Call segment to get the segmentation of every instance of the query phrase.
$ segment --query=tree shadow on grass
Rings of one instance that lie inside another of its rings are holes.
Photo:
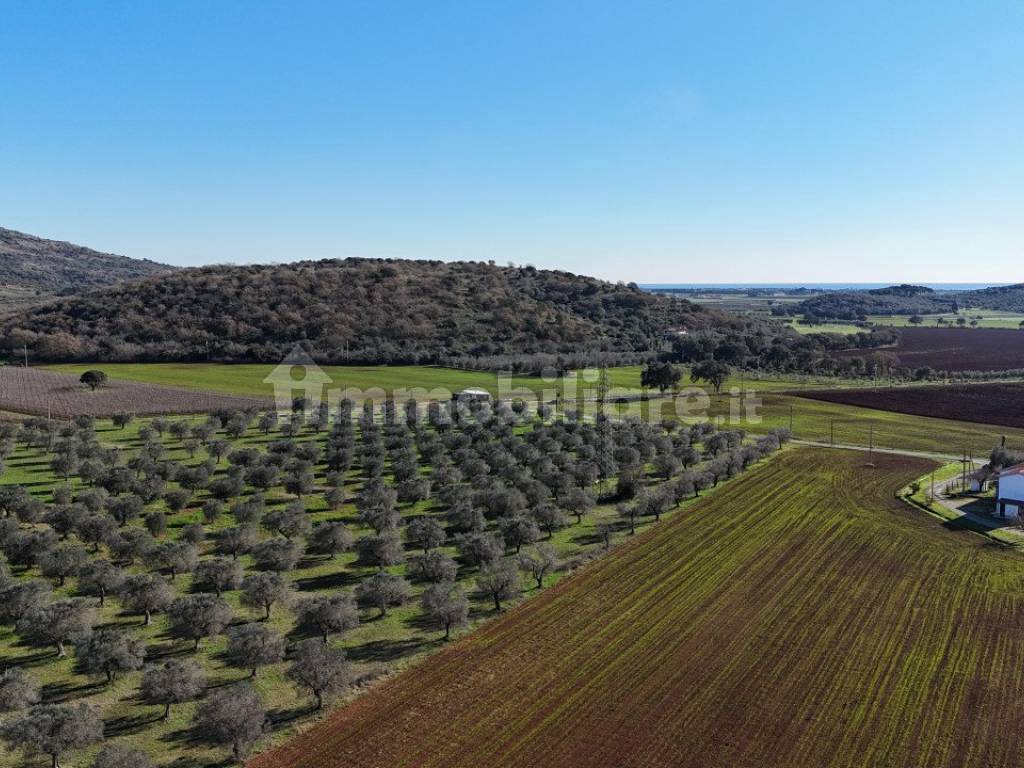
[[[116,736],[135,734],[142,732],[155,723],[162,722],[162,709],[158,708],[156,712],[114,718],[104,721],[104,738],[110,738]]]
[[[106,687],[105,681],[78,683],[51,683],[42,687],[42,698],[47,703],[60,703],[99,691]]]
[[[361,579],[346,568],[339,571],[314,577],[301,578],[294,580],[293,585],[300,591],[317,591],[329,589],[337,589],[347,587],[354,587]]]
[[[384,640],[372,641],[346,650],[348,658],[354,661],[369,662],[392,662],[415,653],[423,649],[428,644],[420,639],[406,639],[402,640]]]
[[[304,704],[299,706],[290,708],[277,708],[268,710],[267,717],[271,729],[275,729],[315,713],[317,710],[314,704]]]

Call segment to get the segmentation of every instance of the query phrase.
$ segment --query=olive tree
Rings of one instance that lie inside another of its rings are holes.
[[[192,659],[179,660],[175,659],[158,666],[149,667],[144,673],[140,689],[141,699],[149,704],[164,706],[162,719],[167,719],[172,704],[180,704],[197,698],[203,692],[206,680],[201,667]]]
[[[230,606],[221,598],[207,593],[180,597],[174,600],[167,609],[171,624],[170,631],[173,636],[193,641],[193,651],[197,651],[203,638],[220,634],[232,621],[232,612]]]
[[[461,587],[447,581],[429,585],[421,597],[421,606],[424,613],[430,620],[438,624],[444,630],[446,642],[450,637],[451,629],[465,625],[467,621],[469,610],[469,602]]]
[[[342,632],[355,628],[359,623],[357,607],[351,595],[347,593],[335,594],[337,595],[311,597],[300,602],[296,610],[299,626],[309,631],[313,631],[320,635],[324,643],[328,642],[330,634]]]
[[[477,577],[476,582],[479,591],[492,599],[495,607],[495,611],[500,611],[502,601],[514,598],[521,592],[518,570],[515,561],[509,558],[504,558],[495,562],[482,567]]]
[[[354,675],[342,649],[334,648],[314,640],[307,640],[298,645],[291,665],[287,673],[288,678],[298,686],[308,690],[314,695],[317,710],[322,709],[324,696],[350,685]]]
[[[399,576],[385,572],[379,572],[364,580],[356,587],[355,594],[357,601],[364,605],[377,608],[381,617],[385,616],[389,606],[394,606],[404,604],[409,596],[410,586],[406,580]]]
[[[226,658],[232,666],[250,670],[250,677],[255,678],[260,667],[280,662],[285,656],[285,640],[263,623],[248,623],[229,629],[226,653]]]
[[[9,712],[19,710],[37,704],[41,699],[41,686],[37,678],[29,672],[19,667],[11,667],[0,673],[0,712]]]
[[[60,768],[60,759],[67,752],[88,746],[103,739],[103,721],[88,704],[57,704],[37,705],[21,716],[4,724],[1,733],[12,749],[21,749],[28,754],[42,753],[50,756],[52,768]]]
[[[241,588],[242,592],[240,601],[242,605],[249,608],[260,609],[264,610],[264,618],[269,620],[273,604],[288,604],[292,594],[290,584],[277,572],[259,572],[247,576],[242,582]]]
[[[197,709],[194,721],[195,734],[201,740],[210,744],[230,746],[235,760],[241,762],[255,741],[263,734],[266,724],[266,713],[260,696],[250,684],[242,683],[215,691]]]
[[[145,654],[145,644],[126,631],[112,627],[103,627],[93,632],[76,646],[76,656],[83,671],[90,673],[100,673],[105,675],[107,684],[113,682],[117,673],[137,670],[142,668]]]

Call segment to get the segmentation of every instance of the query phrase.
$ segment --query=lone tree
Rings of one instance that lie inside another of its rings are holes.
[[[170,632],[174,636],[193,641],[193,651],[198,651],[201,639],[220,634],[232,621],[232,612],[230,606],[221,598],[208,594],[198,594],[180,597],[174,600],[168,608],[168,613],[171,623]]]
[[[2,735],[12,749],[22,749],[27,755],[35,752],[49,755],[52,768],[60,768],[60,758],[69,751],[85,747],[103,740],[103,722],[87,704],[51,704],[35,706],[27,713],[3,726]]]
[[[681,372],[669,362],[650,362],[641,373],[641,387],[657,387],[660,392],[675,388],[681,379]]]
[[[108,377],[103,371],[92,369],[84,372],[80,377],[80,382],[86,385],[93,391],[100,386],[106,383]]]
[[[717,394],[721,389],[730,374],[731,370],[727,364],[720,361],[712,360],[704,360],[693,365],[690,376],[691,381],[696,382],[704,381],[711,385]]]
[[[41,686],[38,680],[30,673],[18,667],[11,667],[0,674],[0,712],[11,712],[37,704],[41,699]]]
[[[171,660],[162,665],[148,668],[144,673],[140,689],[140,695],[145,703],[164,706],[162,719],[166,720],[169,715],[171,705],[183,703],[198,698],[205,686],[205,676],[199,665],[192,658],[183,660]]]
[[[328,646],[315,640],[308,640],[299,644],[293,662],[287,673],[288,678],[298,686],[309,690],[316,699],[316,709],[322,709],[324,696],[349,686],[353,678],[352,669],[342,649]]]
[[[95,631],[76,647],[76,655],[82,670],[88,673],[100,673],[105,675],[107,684],[113,682],[117,673],[137,670],[142,668],[145,654],[145,647],[143,643],[124,630],[111,627],[104,627]]]
[[[520,568],[530,574],[535,581],[537,590],[542,589],[544,579],[555,567],[557,563],[557,557],[553,548],[546,544],[539,544],[534,547],[533,551],[520,555],[519,560]]]
[[[421,606],[425,615],[444,630],[444,639],[449,641],[451,629],[466,625],[469,611],[469,601],[461,588],[451,582],[442,582],[436,584],[432,584],[425,589],[421,598]]]
[[[346,592],[337,595],[306,598],[298,605],[297,612],[299,626],[320,635],[324,643],[328,642],[331,633],[339,633],[355,628],[359,623],[357,606],[351,595]]]
[[[264,732],[266,717],[265,709],[258,693],[248,682],[217,690],[201,704],[196,713],[194,723],[195,733],[202,740],[213,745],[230,745],[235,761],[241,762],[251,746]]]
[[[228,634],[226,657],[232,666],[250,670],[250,677],[255,678],[260,667],[280,662],[284,658],[285,650],[284,639],[264,624],[256,623],[249,623],[231,629]]]
[[[501,611],[501,601],[515,598],[520,592],[520,586],[518,570],[514,559],[504,558],[496,562],[485,566],[481,568],[476,580],[478,589],[493,600],[496,611]]]
[[[245,607],[264,610],[264,619],[270,620],[272,606],[279,603],[287,604],[291,598],[292,593],[289,584],[278,572],[258,572],[245,577],[241,585],[242,592],[240,602]]]
[[[385,572],[379,572],[361,582],[356,588],[356,598],[361,604],[377,608],[381,617],[385,616],[389,606],[401,605],[408,600],[410,589],[409,583],[402,577]]]

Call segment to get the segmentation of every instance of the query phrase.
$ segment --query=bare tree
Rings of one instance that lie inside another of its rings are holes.
[[[216,745],[230,745],[234,759],[240,763],[254,742],[263,734],[266,722],[266,713],[259,694],[248,682],[216,690],[198,708],[194,721],[195,734],[203,741]]]
[[[195,699],[201,694],[205,686],[205,676],[199,665],[192,659],[176,659],[159,666],[150,667],[144,673],[139,693],[146,703],[164,706],[162,719],[167,719],[172,704],[178,704]]]
[[[101,741],[103,737],[102,721],[91,707],[85,704],[51,704],[35,706],[27,713],[3,726],[2,735],[12,749],[21,749],[27,753],[40,752],[51,757],[51,768],[60,768],[60,758],[68,752]]]
[[[444,638],[446,642],[450,637],[451,629],[465,625],[467,621],[469,610],[469,602],[462,588],[450,582],[442,582],[435,584],[431,584],[423,593],[421,599],[421,606],[425,614],[433,621],[441,626],[445,633]]]
[[[359,623],[358,610],[353,598],[348,592],[329,596],[318,596],[305,599],[297,607],[298,622],[301,627],[315,632],[321,636],[324,643],[328,642],[330,634],[342,632],[355,628]]]
[[[317,710],[322,709],[324,696],[349,686],[353,678],[352,668],[345,656],[344,651],[313,640],[309,640],[299,644],[287,676],[297,685],[309,690],[315,698]]]
[[[292,592],[289,584],[278,572],[262,572],[249,575],[242,582],[241,604],[246,607],[264,610],[264,619],[270,619],[272,606],[280,603],[287,604],[291,598]]]
[[[250,676],[255,678],[259,667],[278,663],[284,658],[285,648],[284,639],[264,624],[256,623],[247,623],[229,630],[226,656],[230,664],[236,667],[250,670]]]

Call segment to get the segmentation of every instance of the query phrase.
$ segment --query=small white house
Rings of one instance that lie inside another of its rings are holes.
[[[1024,464],[1019,464],[1002,470],[998,475],[996,500],[998,513],[1000,517],[1018,518],[1024,510]]]
[[[462,390],[453,397],[453,399],[466,404],[474,402],[491,402],[491,393],[485,389],[477,387],[469,387]]]

